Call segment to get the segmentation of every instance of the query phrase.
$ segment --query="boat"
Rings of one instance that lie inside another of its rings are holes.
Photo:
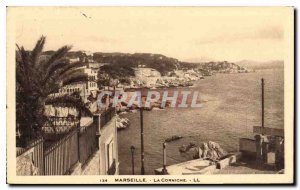
[[[125,129],[130,126],[130,122],[128,118],[121,118],[118,116],[117,115],[116,121],[116,125],[118,130],[123,129]]]
[[[170,137],[165,140],[165,142],[170,142],[178,140],[184,137],[176,135],[175,135],[171,137]]]

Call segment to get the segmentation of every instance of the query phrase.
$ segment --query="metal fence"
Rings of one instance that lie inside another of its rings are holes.
[[[71,170],[76,163],[80,162],[84,166],[95,152],[99,149],[98,144],[98,122],[93,122],[89,125],[80,127],[80,119],[77,117],[50,117],[49,120],[52,124],[49,126],[45,125],[42,129],[44,133],[44,139],[40,138],[31,142],[29,147],[17,149],[17,156],[20,156],[30,149],[33,153],[32,157],[33,157],[32,161],[35,167],[39,169],[38,175],[63,175],[70,174]],[[100,128],[106,125],[115,115],[115,108],[109,108],[100,114]],[[114,173],[115,167],[115,163],[113,163],[109,173]],[[52,129],[54,125],[55,129]]]
[[[81,120],[77,117],[72,116],[64,117],[58,117],[50,116],[52,117],[48,117],[49,122],[47,123],[42,127],[43,133],[48,135],[55,134],[63,134],[68,132],[78,125],[80,121]]]
[[[107,110],[102,113],[101,112],[100,119],[100,128],[104,126],[114,117],[115,113],[115,108],[111,107],[112,108],[108,108],[108,110]]]
[[[50,145],[42,137],[32,142],[28,148],[23,148],[17,149],[17,157],[23,154],[28,150],[33,151],[33,159],[32,161],[35,167],[39,169],[38,175],[63,175],[70,174],[72,168],[79,162],[83,165],[85,165],[92,155],[97,151],[98,147],[98,143],[96,134],[97,126],[95,122],[92,122],[89,126],[79,127],[79,124],[76,125],[61,138]]]
[[[91,123],[93,124],[83,127],[80,128],[79,137],[79,160],[82,165],[85,165],[89,159],[95,152],[98,148],[98,143],[96,134],[97,130],[97,127],[95,123]]]
[[[64,175],[69,173],[71,168],[79,161],[79,156],[78,152],[79,146],[78,132],[77,128],[75,128],[71,131],[65,136],[62,139],[55,143],[46,150],[44,154],[45,164],[44,168],[45,172],[45,175]]]

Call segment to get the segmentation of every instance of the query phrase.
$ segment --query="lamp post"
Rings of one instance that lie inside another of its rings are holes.
[[[166,143],[164,140],[163,145],[163,166],[162,173],[163,175],[167,174],[166,163],[167,165],[166,154]]]
[[[261,94],[262,92],[261,96],[262,102],[261,100],[262,112],[262,128],[264,128],[264,80],[262,77],[261,82]]]
[[[136,147],[132,146],[129,148],[131,149],[132,159],[132,174],[133,176],[135,172],[134,171],[134,152],[135,148]]]
[[[144,108],[140,107],[140,119],[141,135],[141,175],[145,175],[144,160],[144,136],[143,132],[144,134],[143,127],[143,109]]]

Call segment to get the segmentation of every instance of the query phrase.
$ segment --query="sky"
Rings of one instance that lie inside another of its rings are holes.
[[[284,8],[243,8],[239,7],[233,8],[157,7],[75,7],[69,8],[19,7],[8,9],[8,21],[15,23],[15,37],[17,45],[22,45],[27,49],[32,49],[38,38],[42,35],[46,36],[46,43],[45,50],[55,50],[64,45],[72,45],[74,50],[83,50],[95,52],[152,53],[157,53],[176,58],[183,61],[222,60],[232,61],[249,60],[259,61],[280,60],[284,59],[285,24],[287,17],[288,10]]]

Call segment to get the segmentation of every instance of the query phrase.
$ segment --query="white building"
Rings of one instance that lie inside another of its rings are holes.
[[[161,77],[160,71],[159,73],[157,70],[151,68],[147,68],[143,67],[144,68],[138,67],[140,68],[134,68],[135,74],[135,75],[137,78],[152,77]]]
[[[91,93],[96,93],[98,89],[97,81],[98,79],[97,75],[98,73],[98,69],[92,68],[87,68],[87,66],[80,68],[79,70],[88,75],[88,78],[89,80],[85,82],[80,82],[64,86],[59,91],[59,93],[66,94],[71,94],[75,92],[79,92],[85,103],[87,100],[87,99]]]
[[[80,60],[80,58],[78,57],[74,58],[70,58],[68,59],[70,63],[79,62]]]
[[[149,87],[155,87],[155,85],[160,78],[161,78],[161,73],[156,70],[151,68],[139,67],[138,68],[134,68],[135,74],[136,83],[139,85]]]
[[[90,68],[98,69],[102,66],[110,64],[111,63],[105,63],[93,62],[89,62],[88,64],[87,62],[87,67]]]

